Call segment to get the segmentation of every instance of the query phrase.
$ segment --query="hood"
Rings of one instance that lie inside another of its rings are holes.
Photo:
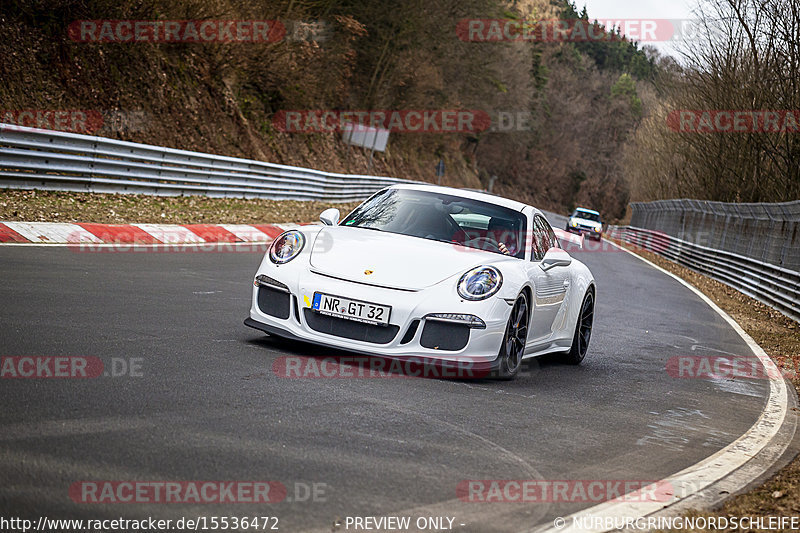
[[[310,265],[316,272],[347,280],[392,288],[418,290],[434,285],[454,275],[461,274],[478,265],[495,263],[505,258],[497,254],[446,243],[391,233],[343,226],[327,226],[317,234],[311,253]],[[364,272],[371,271],[371,275]]]
[[[579,217],[571,217],[571,220],[588,227],[599,228],[602,226],[602,223],[586,219]]]

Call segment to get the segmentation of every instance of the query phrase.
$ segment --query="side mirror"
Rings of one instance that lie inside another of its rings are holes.
[[[324,225],[329,226],[334,226],[338,224],[340,217],[340,213],[338,209],[334,208],[330,208],[323,211],[320,215],[320,220]]]
[[[571,265],[572,259],[568,253],[563,250],[556,248],[551,248],[546,253],[540,264],[540,268],[544,271],[547,271],[555,267],[565,267]]]

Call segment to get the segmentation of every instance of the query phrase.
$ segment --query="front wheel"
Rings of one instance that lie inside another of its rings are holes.
[[[521,366],[528,333],[529,313],[528,301],[524,291],[517,299],[512,309],[496,363],[496,375],[499,379],[510,380],[517,375]]]
[[[585,296],[576,323],[575,331],[570,351],[565,353],[563,357],[563,361],[569,364],[577,365],[581,363],[585,357],[587,352],[592,330],[594,307],[594,294],[590,289]]]

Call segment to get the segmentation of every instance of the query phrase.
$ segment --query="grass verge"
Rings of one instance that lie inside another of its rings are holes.
[[[211,198],[200,196],[163,197],[131,194],[110,194],[0,189],[0,221],[106,223],[111,224],[142,223],[216,224],[291,223],[305,223],[318,220],[319,214],[325,209],[335,206],[345,216],[360,202],[341,203],[302,201],[226,198]]]

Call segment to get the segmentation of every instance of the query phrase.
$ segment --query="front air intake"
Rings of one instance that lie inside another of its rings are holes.
[[[470,333],[470,329],[469,325],[438,321],[426,320],[421,336],[420,343],[423,347],[431,349],[449,351],[459,351],[466,347],[469,340]]]
[[[260,310],[265,314],[281,319],[288,319],[290,315],[290,293],[286,292],[267,286],[258,286],[257,304]]]

